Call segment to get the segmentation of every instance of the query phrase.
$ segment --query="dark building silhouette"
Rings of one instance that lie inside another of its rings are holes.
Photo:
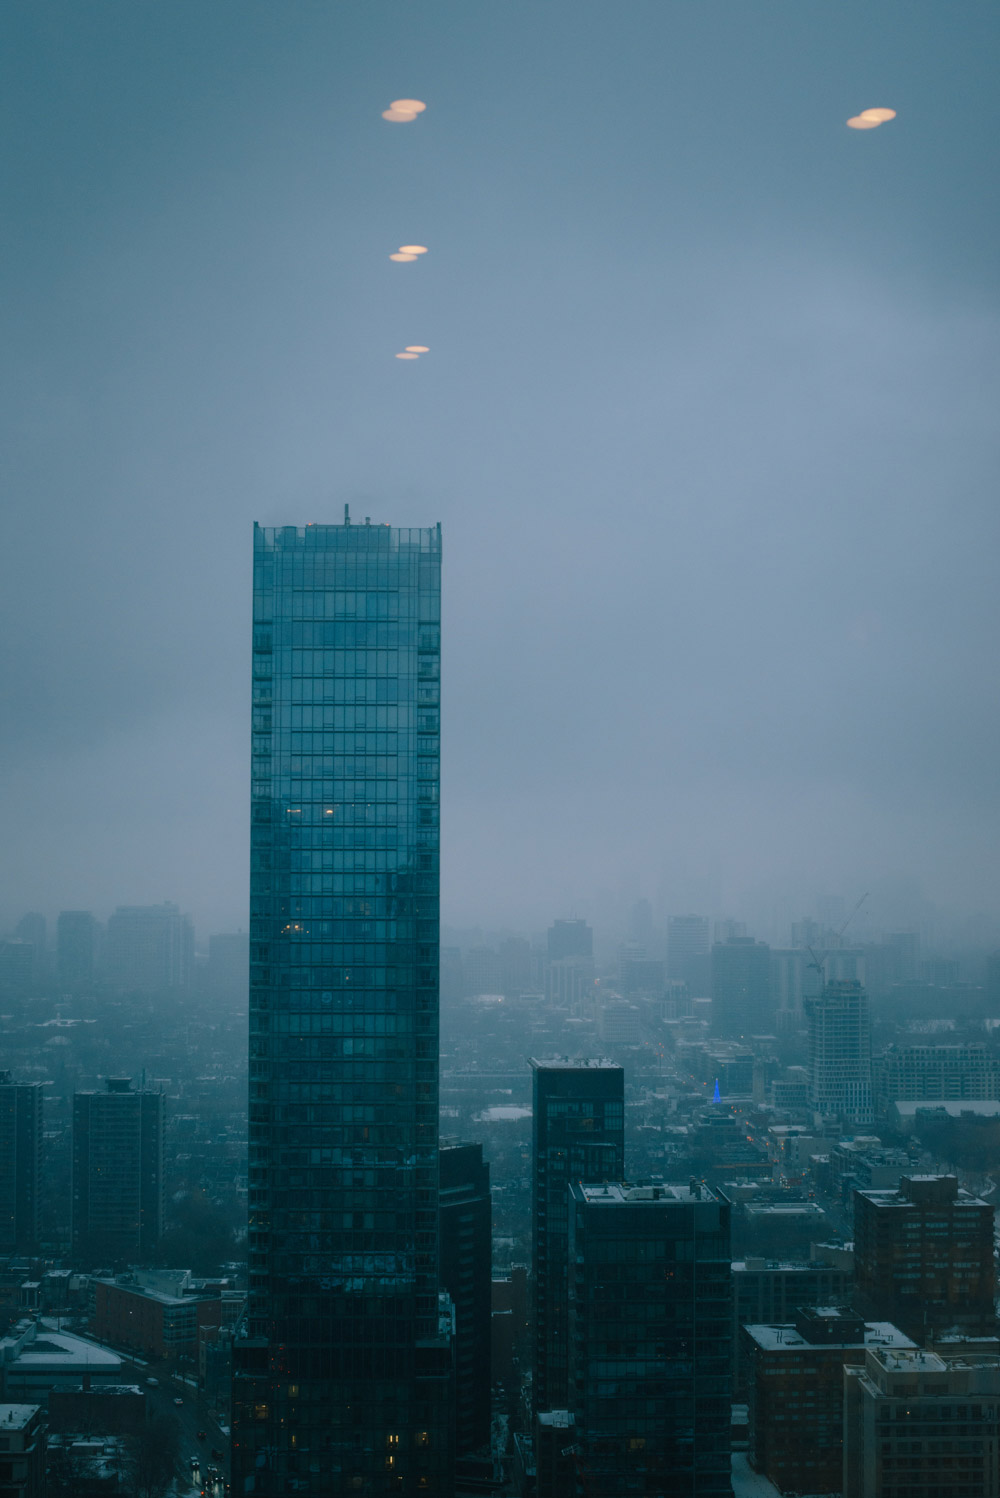
[[[41,1083],[14,1083],[10,1072],[0,1072],[0,1255],[34,1253],[38,1246],[39,1192],[43,1130]]]
[[[585,920],[569,920],[557,919],[547,932],[547,954],[549,962],[556,962],[566,958],[593,958],[593,931]]]
[[[57,973],[61,987],[72,992],[80,988],[89,986],[94,980],[98,928],[94,916],[88,911],[61,911],[57,920]]]
[[[451,1493],[451,1308],[443,1319],[438,1280],[438,1079],[440,528],[410,529],[348,522],[255,530],[251,811],[249,1200],[249,1290],[247,1314],[233,1345],[233,1488],[257,1497]]]
[[[492,1265],[490,1176],[488,1163],[482,1160],[482,1145],[442,1139],[440,1147],[440,1283],[452,1301],[455,1317],[455,1368],[456,1454],[461,1456],[487,1445],[490,1439],[491,1331]]]
[[[995,1334],[995,1275],[993,1245],[994,1208],[959,1187],[955,1176],[903,1175],[896,1190],[855,1190],[854,1199],[856,1301],[861,1312],[890,1319],[910,1336],[922,1341],[928,1336],[955,1329],[970,1336]]]
[[[730,1410],[732,1367],[729,1205],[699,1185],[573,1184],[570,1188],[570,1411],[575,1418],[575,1483],[569,1491],[583,1498],[619,1498],[620,1494],[725,1495],[730,1493]]]
[[[772,999],[770,949],[766,943],[758,942],[749,937],[735,936],[713,945],[711,951],[712,1028],[717,1035],[738,1036],[766,1033],[772,1028],[774,1016]]]
[[[74,1259],[80,1263],[126,1265],[153,1260],[163,1227],[163,1157],[165,1100],[162,1092],[133,1088],[130,1079],[108,1078],[105,1092],[78,1092],[73,1098],[72,1241]]]
[[[621,1066],[607,1060],[576,1061],[532,1059],[533,1085],[532,1210],[532,1254],[535,1351],[533,1397],[535,1412],[566,1407],[568,1368],[567,1330],[569,1189],[571,1182],[617,1180],[624,1175],[624,1075]]]

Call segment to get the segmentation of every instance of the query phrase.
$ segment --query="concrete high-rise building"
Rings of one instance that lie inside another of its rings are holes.
[[[41,1083],[15,1083],[10,1072],[4,1070],[0,1075],[0,1255],[33,1253],[37,1251],[39,1231],[39,1193],[43,1131]]]
[[[57,920],[57,973],[61,987],[72,992],[88,986],[94,982],[98,927],[95,918],[90,911],[61,911]]]
[[[867,991],[856,982],[828,982],[819,996],[805,1001],[808,1036],[809,1099],[811,1107],[821,1114],[837,1116],[850,1125],[870,1124],[873,1119],[870,1007]]]
[[[536,1412],[567,1407],[568,1354],[567,1333],[569,1184],[620,1180],[624,1174],[624,1074],[621,1066],[608,1060],[532,1059],[533,1087],[532,1204],[532,1253],[535,1349],[533,1399]]]
[[[157,906],[118,907],[108,920],[103,965],[107,981],[118,988],[148,992],[188,987],[193,979],[194,935],[190,918],[182,914],[177,904],[165,902]]]
[[[730,1406],[732,1369],[729,1204],[700,1185],[572,1184],[569,1192],[570,1332],[570,1411],[576,1423],[568,1443],[576,1448],[574,1483],[562,1489],[583,1498],[616,1498],[625,1493],[688,1495],[695,1498],[730,1494]]]
[[[709,922],[707,918],[696,915],[672,916],[667,923],[667,977],[672,980],[687,983],[693,992],[701,997],[707,992],[709,981]]]
[[[844,1498],[886,1498],[890,1495],[940,1495],[944,1498],[995,1498],[1000,1491],[997,1408],[1000,1397],[1000,1361],[994,1356],[966,1353],[959,1359],[943,1358],[932,1351],[897,1351],[875,1346],[866,1349],[864,1365],[845,1368],[842,1490]]]
[[[461,1456],[489,1445],[490,1427],[492,1276],[490,1166],[482,1159],[482,1145],[442,1139],[440,1146],[440,1246],[441,1284],[453,1303],[455,1318],[456,1454]]]
[[[769,1033],[774,1021],[771,981],[771,956],[769,945],[745,936],[734,936],[711,946],[711,963],[712,1029],[714,1033],[732,1037]]]
[[[107,1078],[106,1092],[77,1092],[73,1098],[72,1241],[74,1258],[79,1264],[124,1265],[151,1262],[163,1231],[164,1184],[163,1167],[165,1100],[161,1091],[134,1089],[128,1078]]]
[[[887,1317],[918,1341],[953,1329],[971,1336],[996,1334],[994,1303],[996,1289],[993,1244],[993,1207],[959,1187],[955,1176],[903,1175],[897,1189],[854,1191],[854,1215],[856,1298],[860,1311]]]
[[[440,528],[410,529],[349,522],[255,530],[251,808],[249,1203],[249,1292],[246,1318],[234,1343],[233,1488],[256,1496],[451,1493],[452,1308],[444,1319],[439,1296],[438,1076]]]

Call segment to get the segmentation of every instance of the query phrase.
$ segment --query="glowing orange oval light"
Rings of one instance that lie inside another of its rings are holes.
[[[889,121],[896,117],[896,111],[888,108],[881,107],[862,111],[859,117],[864,120],[879,124]]]
[[[403,254],[414,256],[418,256],[427,253],[427,247],[420,245],[413,244],[409,245],[404,245],[399,247],[399,252]]]
[[[429,347],[413,345],[414,346],[406,346],[406,352],[415,355],[417,355],[429,352]]]
[[[396,359],[407,360],[414,360],[418,359],[419,355],[413,352],[400,352],[395,355]]]
[[[390,109],[382,112],[382,118],[391,122],[411,122],[417,118],[416,113],[412,112]]]
[[[413,99],[400,99],[391,102],[391,109],[395,111],[417,114],[425,111],[427,107],[425,103],[419,100]]]
[[[391,261],[400,262],[412,262],[418,259],[416,255],[405,253],[395,253],[389,256]]]
[[[865,119],[862,115],[851,117],[846,121],[848,127],[858,130],[864,130],[878,128],[880,121]]]

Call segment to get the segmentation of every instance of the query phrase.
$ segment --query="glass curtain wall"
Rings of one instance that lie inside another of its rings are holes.
[[[234,1490],[266,1495],[446,1491],[449,1349],[439,1323],[437,1217],[438,1070],[440,527],[413,530],[349,522],[255,530],[251,848],[250,1105],[250,1274],[248,1310],[234,1349]]]

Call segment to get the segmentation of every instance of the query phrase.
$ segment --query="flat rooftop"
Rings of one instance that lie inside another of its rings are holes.
[[[566,1057],[558,1058],[532,1058],[528,1059],[530,1067],[540,1070],[588,1070],[599,1069],[622,1070],[620,1063],[607,1058],[583,1058],[571,1059]]]
[[[793,1325],[749,1324],[744,1328],[758,1346],[767,1351],[832,1351],[861,1347],[859,1342],[832,1342],[812,1343],[800,1334]],[[892,1324],[885,1322],[865,1323],[864,1344],[865,1348],[880,1348],[891,1351],[917,1351],[917,1345]]]
[[[626,1182],[595,1184],[582,1184],[577,1188],[588,1204],[664,1206],[679,1203],[718,1202],[719,1198],[709,1188],[698,1184],[694,1186],[668,1183],[658,1183],[651,1185],[633,1185]]]
[[[24,1429],[38,1412],[41,1407],[33,1404],[11,1403],[1,1403],[0,1408],[0,1430],[7,1431]]]

